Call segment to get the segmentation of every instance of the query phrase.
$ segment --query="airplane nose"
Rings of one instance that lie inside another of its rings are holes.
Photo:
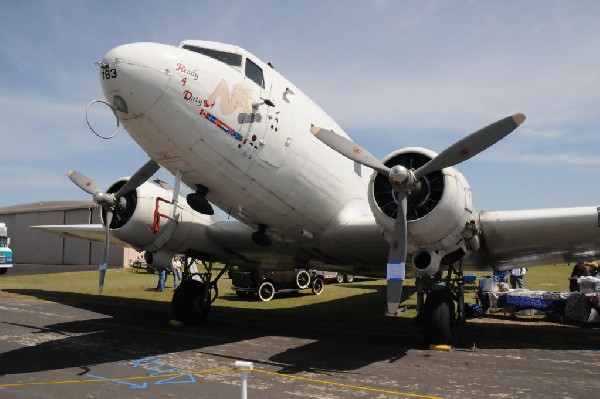
[[[171,75],[171,67],[174,63],[171,54],[173,47],[154,43],[136,43],[119,46],[109,51],[101,64],[101,82],[105,97],[119,113],[119,119],[126,120],[141,116],[157,103],[167,88]]]

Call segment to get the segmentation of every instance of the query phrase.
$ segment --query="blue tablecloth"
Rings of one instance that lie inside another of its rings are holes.
[[[547,311],[555,311],[560,309],[564,309],[564,301],[549,299],[533,298],[524,296],[502,295],[498,297],[497,304],[498,307],[504,307],[511,306],[523,309],[533,309]]]

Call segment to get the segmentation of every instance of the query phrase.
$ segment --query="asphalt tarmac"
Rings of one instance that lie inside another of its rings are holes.
[[[277,324],[277,313],[257,315],[256,311],[214,307],[206,325],[190,327],[171,322],[169,307],[161,303],[153,308],[145,301],[106,297],[101,303],[93,296],[33,290],[0,290],[0,398],[154,398],[158,397],[197,398],[241,398],[240,370],[232,370],[235,360],[252,361],[255,369],[248,372],[248,398],[492,398],[592,398],[600,393],[600,329],[584,325],[551,326],[517,321],[509,323],[486,319],[471,321],[462,330],[461,339],[450,352],[421,349],[418,328],[406,327],[394,335],[363,334],[359,331],[333,331],[313,320],[306,320],[302,328]]]

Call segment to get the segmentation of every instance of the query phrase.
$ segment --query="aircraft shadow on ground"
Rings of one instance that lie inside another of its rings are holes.
[[[4,289],[5,292],[26,295],[96,313],[82,320],[54,324],[41,327],[29,326],[34,334],[54,333],[66,337],[47,341],[34,346],[24,347],[0,354],[0,375],[37,372],[79,366],[83,372],[96,364],[135,359],[175,352],[192,351],[211,353],[210,347],[272,336],[294,337],[309,340],[309,343],[274,354],[268,359],[242,359],[279,367],[281,372],[290,373],[309,371],[325,374],[329,372],[351,372],[376,362],[394,362],[403,357],[407,350],[422,348],[421,329],[412,319],[384,316],[381,304],[386,295],[381,291],[292,308],[268,309],[249,309],[214,305],[208,321],[200,326],[174,326],[170,324],[170,303],[158,301],[25,289]],[[597,349],[598,328],[532,324],[468,323],[457,331],[456,347],[467,349],[475,345],[479,348],[510,349]],[[370,307],[382,312],[358,311]]]

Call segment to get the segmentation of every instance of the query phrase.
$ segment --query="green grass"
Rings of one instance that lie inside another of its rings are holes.
[[[573,265],[562,264],[556,265],[530,267],[524,278],[525,286],[527,289],[537,291],[569,291],[569,283],[568,278],[571,274]],[[491,273],[475,273],[479,276],[491,275]]]
[[[213,305],[226,308],[266,310],[275,309],[304,308],[308,305],[329,303],[329,312],[346,314],[350,305],[354,314],[372,314],[375,308],[383,314],[385,307],[385,279],[370,279],[358,277],[356,282],[349,284],[327,284],[322,294],[318,296],[313,295],[308,289],[298,293],[278,294],[273,300],[266,302],[255,300],[240,300],[231,289],[231,281],[225,275],[219,282],[219,297]],[[0,288],[4,290],[21,290],[25,289],[85,294],[91,299],[98,297],[98,277],[96,272],[69,272],[64,273],[23,276],[12,276],[8,274],[0,278]],[[158,278],[157,274],[148,274],[137,269],[119,269],[107,271],[103,296],[136,299],[170,303],[173,289],[172,275],[167,276],[167,290],[162,293],[154,291]],[[533,290],[558,291],[568,291],[568,279],[572,266],[565,265],[531,267],[524,279],[527,288]],[[409,308],[404,317],[415,317],[416,295],[411,295],[401,304]],[[466,302],[473,302],[477,284],[467,286],[465,297]],[[414,279],[407,279],[405,287],[414,287]],[[476,272],[477,277],[490,275],[490,272]]]

